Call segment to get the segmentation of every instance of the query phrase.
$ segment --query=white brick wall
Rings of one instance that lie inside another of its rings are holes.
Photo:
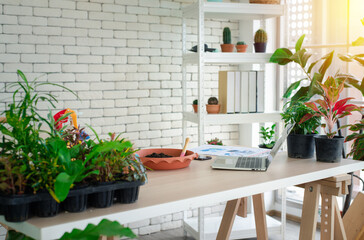
[[[68,1],[50,0],[14,1],[0,0],[0,112],[4,110],[7,97],[12,95],[5,87],[17,80],[15,73],[18,68],[31,78],[48,73],[43,79],[54,83],[63,84],[78,93],[81,101],[69,94],[53,89],[41,89],[54,93],[59,99],[58,108],[54,112],[67,107],[76,110],[79,114],[79,123],[83,125],[87,123],[92,125],[101,136],[106,136],[109,131],[124,132],[124,137],[130,138],[137,148],[152,147],[181,147],[184,141],[181,137],[182,131],[181,79],[182,47],[181,7],[194,0],[142,0],[134,1],[126,0]],[[182,223],[182,213],[177,213],[144,221],[138,224],[129,224],[139,234],[148,234],[157,231],[180,227]],[[219,48],[223,27],[228,26],[232,29],[233,36],[238,36],[238,24],[234,22],[207,20],[205,31],[208,35],[206,41],[210,47]],[[236,126],[208,126],[206,130],[206,138],[220,137],[227,144],[237,144],[238,135]],[[188,68],[188,111],[192,111],[191,103],[197,96],[197,68],[192,66]],[[207,66],[205,70],[207,99],[210,95],[217,95],[217,66]],[[196,44],[197,22],[188,20],[187,39],[194,42],[187,42],[187,49]],[[197,146],[197,129],[195,124],[188,123],[187,131],[192,140],[191,146]],[[207,208],[206,213],[217,214],[223,209],[220,205]],[[189,216],[196,215],[196,211],[189,211]],[[47,110],[47,105],[42,105],[42,109]],[[0,229],[0,239],[3,230]]]

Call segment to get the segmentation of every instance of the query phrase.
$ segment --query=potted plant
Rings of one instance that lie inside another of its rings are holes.
[[[313,54],[306,49],[302,47],[305,35],[302,35],[297,41],[295,47],[295,54],[289,48],[278,48],[272,55],[269,62],[277,63],[280,65],[285,65],[291,62],[294,62],[299,65],[306,77],[303,78],[291,84],[287,89],[283,96],[285,98],[291,98],[291,102],[299,101],[309,101],[311,97],[321,91],[318,83],[323,81],[325,75],[333,60],[334,51],[331,52],[313,61],[309,61]],[[361,84],[361,80],[350,74],[337,72],[334,77],[340,81],[346,80],[345,87],[352,87],[356,88],[364,94],[364,84]],[[339,58],[343,61],[349,62],[356,61],[362,66],[364,66],[360,53],[356,55],[339,55]],[[322,63],[319,67],[317,72],[312,71],[321,61]],[[308,80],[309,84],[303,85],[302,83]]]
[[[8,221],[25,221],[29,216],[29,207],[30,201],[25,199],[31,198],[32,193],[36,193],[39,185],[39,179],[35,178],[36,170],[38,164],[44,161],[45,146],[43,140],[40,135],[42,124],[44,118],[37,113],[37,102],[44,101],[49,103],[54,107],[53,101],[57,101],[53,95],[36,92],[37,88],[43,85],[51,85],[60,87],[74,93],[70,90],[57,84],[40,82],[38,77],[33,81],[29,81],[19,69],[18,72],[19,81],[9,87],[16,87],[13,96],[13,102],[9,104],[7,109],[0,115],[5,115],[6,122],[2,121],[0,124],[0,131],[3,136],[0,146],[0,170],[1,174],[0,195],[7,196],[8,202],[12,202],[12,199],[19,198],[18,204],[13,204],[3,205],[3,210],[5,217]],[[46,184],[53,184],[55,179],[53,179]]]
[[[196,98],[193,102],[192,107],[193,105],[194,113],[198,113],[198,101]]]
[[[208,100],[208,104],[206,104],[206,111],[210,114],[215,114],[219,113],[220,109],[220,104],[218,104],[218,99],[215,97],[210,97]]]
[[[359,107],[353,104],[347,104],[348,101],[354,98],[346,98],[339,100],[340,94],[344,88],[345,81],[340,82],[340,80],[329,76],[324,83],[318,83],[321,89],[321,91],[317,94],[323,98],[314,101],[305,103],[305,105],[312,109],[315,113],[308,113],[300,120],[299,124],[301,124],[315,116],[323,117],[326,123],[322,125],[326,133],[326,135],[315,136],[316,156],[317,161],[328,162],[340,162],[341,160],[344,138],[340,136],[335,136],[336,132],[334,129],[336,123],[339,119],[351,114],[354,111],[360,111]]]
[[[254,38],[254,45],[255,51],[256,53],[261,52],[266,52],[267,38],[267,34],[265,30],[261,29],[260,29],[256,31]]]
[[[222,52],[233,52],[234,48],[234,44],[231,44],[231,32],[229,27],[225,27],[223,30],[223,44],[220,44]]]
[[[207,140],[207,144],[212,145],[223,145],[222,140],[221,140],[216,137],[212,139],[208,141]]]
[[[93,175],[92,177],[93,183],[105,189],[104,191],[98,191],[97,193],[91,194],[90,198],[92,206],[99,208],[104,208],[112,205],[114,196],[114,189],[106,187],[115,183],[115,181],[124,180],[132,181],[138,179],[145,180],[145,174],[140,162],[130,157],[135,151],[131,150],[132,146],[131,142],[124,139],[125,138],[119,139],[120,135],[116,136],[115,133],[109,133],[110,140],[101,140],[95,131],[91,128],[95,135],[98,141],[87,156],[86,159],[90,159],[95,166],[95,169],[99,171],[99,175]]]
[[[246,52],[248,46],[244,41],[240,41],[238,42],[237,42],[236,46],[237,52]]]
[[[314,153],[315,144],[314,139],[314,135],[317,134],[316,128],[320,126],[320,117],[316,116],[300,124],[298,124],[302,118],[304,116],[308,113],[314,114],[313,110],[305,105],[303,101],[298,101],[294,103],[289,102],[285,104],[285,108],[281,116],[286,126],[290,124],[294,125],[290,133],[287,138],[287,148],[288,156],[292,158],[309,158],[313,157]]]
[[[345,142],[353,141],[351,150],[348,154],[347,156],[351,156],[356,160],[360,160],[364,161],[364,136],[363,132],[364,128],[364,119],[363,119],[358,123],[353,124],[351,125],[347,125],[349,126],[349,130],[353,132],[353,133],[349,135],[345,138]]]
[[[275,136],[275,128],[276,124],[274,124],[270,127],[266,127],[266,128],[262,126],[259,133],[260,133],[261,137],[263,140],[263,144],[260,144],[259,147],[262,148],[272,149],[275,143],[274,134]]]

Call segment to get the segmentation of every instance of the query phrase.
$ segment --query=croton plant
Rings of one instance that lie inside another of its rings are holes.
[[[328,77],[326,81],[323,84],[319,82],[318,83],[321,89],[318,95],[322,96],[322,99],[318,99],[310,102],[306,102],[305,105],[314,110],[314,113],[308,113],[303,117],[299,123],[300,124],[316,116],[320,116],[324,118],[326,124],[322,124],[328,137],[329,138],[333,138],[336,133],[334,130],[335,125],[338,120],[339,119],[351,114],[354,111],[360,111],[360,107],[354,104],[347,104],[348,101],[353,98],[350,97],[339,100],[340,95],[344,88],[345,81],[341,81],[332,77]],[[328,130],[326,131],[325,126]]]

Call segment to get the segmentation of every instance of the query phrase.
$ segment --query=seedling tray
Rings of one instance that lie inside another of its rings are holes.
[[[117,197],[113,198],[112,203],[102,207],[107,207],[111,206],[113,202],[124,203],[128,203],[135,202],[137,199],[140,186],[146,184],[141,181],[128,182],[126,181],[117,181],[113,183],[105,185],[92,185],[83,188],[70,190],[68,195],[66,201],[73,199],[78,202],[79,207],[73,208],[66,208],[65,210],[72,212],[80,212],[86,210],[87,199],[98,193],[111,192],[113,197],[115,192],[117,193]],[[36,206],[41,206],[46,203],[55,202],[48,192],[43,193],[18,195],[13,196],[0,195],[0,215],[5,215],[5,219],[10,222],[20,222],[31,218],[30,205],[34,206],[34,209],[41,209]],[[58,203],[50,208],[50,212],[35,212],[35,215],[42,217],[50,217],[58,214]],[[16,211],[13,209],[23,209],[23,212]],[[68,203],[69,207],[74,203]],[[80,200],[84,202],[80,204]],[[79,199],[83,197],[83,200]]]

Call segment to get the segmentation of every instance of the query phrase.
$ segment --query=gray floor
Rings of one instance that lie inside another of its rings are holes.
[[[172,230],[164,231],[149,235],[139,236],[138,240],[184,240],[183,233],[183,229],[181,228],[180,228]],[[299,239],[299,225],[298,223],[287,220],[286,231],[286,239],[289,240],[294,240]],[[283,236],[279,235],[271,235],[273,236],[269,236],[269,240],[281,240]],[[316,239],[319,240],[320,238],[320,232],[316,230]],[[189,236],[188,240],[193,240],[193,238]],[[257,238],[251,238],[248,240],[252,240]]]

